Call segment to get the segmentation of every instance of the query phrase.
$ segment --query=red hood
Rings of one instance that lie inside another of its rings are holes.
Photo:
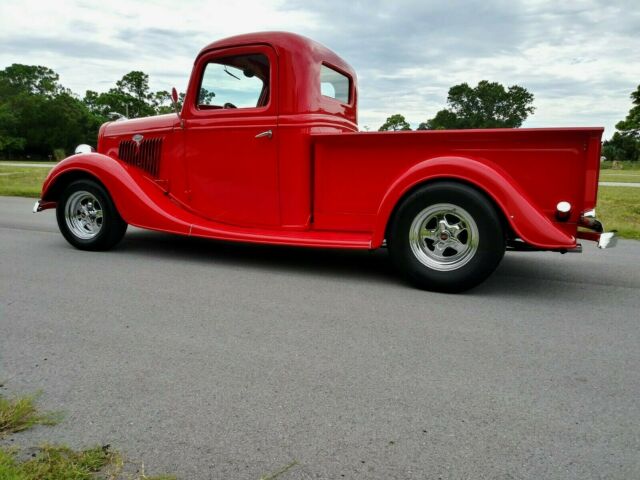
[[[140,134],[144,135],[151,134],[159,134],[168,133],[178,126],[180,121],[176,114],[166,114],[157,116],[140,118],[110,122],[103,124],[100,129],[98,139],[97,151],[104,154],[108,154],[109,150],[112,149],[112,156],[117,156],[118,143],[123,139],[130,140],[134,134]]]
[[[116,136],[161,130],[168,130],[179,124],[179,119],[175,113],[161,115],[111,122],[104,124],[99,135],[109,137]]]

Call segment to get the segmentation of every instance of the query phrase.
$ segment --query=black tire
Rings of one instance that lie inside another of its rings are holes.
[[[92,180],[85,179],[72,182],[64,190],[57,204],[56,213],[58,225],[63,236],[73,246],[82,250],[98,251],[110,249],[120,242],[126,232],[127,224],[120,216],[109,194],[103,186]]]
[[[441,181],[417,189],[404,199],[395,212],[387,237],[391,259],[400,272],[419,288],[436,291],[455,293],[467,290],[481,283],[496,269],[504,255],[506,244],[504,229],[500,216],[491,202],[484,194],[467,185],[451,181]]]

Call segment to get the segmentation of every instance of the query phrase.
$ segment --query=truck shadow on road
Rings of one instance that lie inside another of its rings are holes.
[[[254,268],[260,270],[313,276],[336,277],[350,277],[368,281],[400,284],[404,281],[396,274],[389,260],[386,249],[371,251],[324,249],[236,243],[189,237],[146,231],[128,232],[123,241],[117,248],[119,254],[132,254],[193,263],[232,266],[240,268]]]
[[[118,248],[118,254],[135,254],[165,260],[177,260],[201,264],[206,263],[298,275],[302,277],[345,278],[403,288],[411,288],[392,266],[386,249],[380,249],[374,252],[303,248],[263,245],[252,245],[185,237],[155,232],[136,230],[128,233],[123,242]],[[559,297],[581,301],[588,291],[598,290],[590,287],[605,286],[637,287],[622,279],[614,269],[607,268],[607,262],[581,262],[578,257],[563,256],[548,252],[531,253],[507,253],[497,271],[484,283],[464,295],[545,298]]]

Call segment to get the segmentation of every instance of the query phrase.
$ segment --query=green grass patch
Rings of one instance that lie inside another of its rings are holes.
[[[51,167],[55,165],[60,162],[50,161],[45,161],[23,160],[8,160],[2,159],[4,160],[0,160],[0,165],[2,165],[6,163],[14,164],[39,165],[49,166]]]
[[[621,182],[629,182],[640,183],[640,170],[604,170],[600,172],[600,181]]]
[[[614,162],[606,161],[601,163],[601,170],[610,170],[614,171],[618,170],[629,171],[629,170],[634,171],[640,171],[640,162],[625,161],[621,162]]]
[[[18,196],[38,198],[41,192],[42,185],[50,169],[44,168],[16,167],[12,166],[0,165],[0,195],[7,196]]]
[[[38,448],[22,450],[17,447],[0,446],[0,480],[177,480],[173,475],[147,476],[144,472],[144,467],[125,460],[122,454],[111,449],[109,445],[76,451],[64,446],[46,444]],[[9,398],[0,395],[0,439],[21,431],[26,430],[36,425],[56,425],[63,416],[59,413],[40,413],[36,405],[37,395]]]
[[[607,182],[611,182],[640,183],[640,162],[632,162],[627,161],[623,162],[617,162],[614,167],[611,162],[605,162],[601,163],[600,177],[600,181]]]
[[[13,433],[25,430],[37,425],[56,425],[62,418],[62,414],[53,412],[39,413],[35,403],[38,395],[34,395],[14,398],[6,398],[0,394],[0,439]]]
[[[175,476],[146,476],[143,470],[133,473],[126,473],[125,468],[125,462],[120,453],[111,450],[109,446],[97,447],[79,451],[75,451],[65,446],[44,445],[26,457],[16,448],[0,448],[0,480],[154,480],[175,480]]]
[[[622,187],[606,187],[600,186],[598,192],[598,201],[596,210],[599,219],[602,220],[607,231],[613,230],[617,230],[620,237],[640,240],[640,188]]]

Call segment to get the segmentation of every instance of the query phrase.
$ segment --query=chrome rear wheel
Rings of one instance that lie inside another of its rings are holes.
[[[426,266],[437,271],[450,271],[460,268],[469,262],[477,252],[479,239],[478,227],[474,219],[465,209],[450,203],[440,203],[427,207],[415,217],[410,227],[409,234],[409,241],[411,249],[418,260]]]
[[[406,197],[399,205],[387,233],[387,239],[391,258],[399,271],[420,288],[448,292],[460,292],[478,285],[494,271],[503,257],[505,249],[505,235],[501,216],[488,197],[482,192],[468,185],[449,180],[435,182],[418,188]]]

